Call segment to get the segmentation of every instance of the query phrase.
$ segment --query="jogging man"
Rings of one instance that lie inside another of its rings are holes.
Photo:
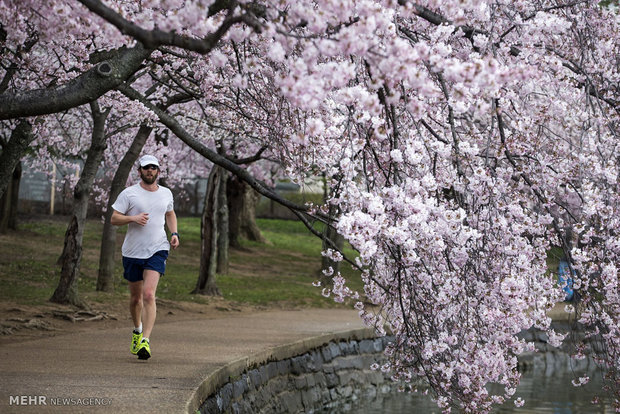
[[[128,280],[130,293],[130,310],[134,325],[131,347],[131,353],[146,361],[151,355],[149,339],[156,319],[156,306],[155,295],[160,276],[164,275],[167,256],[170,248],[176,249],[179,245],[179,235],[177,231],[177,219],[173,207],[173,197],[170,189],[158,185],[156,181],[159,174],[159,162],[154,156],[145,155],[139,159],[138,171],[141,178],[140,182],[123,190],[112,206],[114,210],[111,219],[113,225],[128,225],[122,249],[124,272],[124,278]],[[165,232],[164,223],[171,232],[171,238],[169,243]]]

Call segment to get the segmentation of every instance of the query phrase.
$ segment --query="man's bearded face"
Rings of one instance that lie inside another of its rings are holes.
[[[149,185],[155,183],[158,177],[159,173],[159,169],[150,169],[140,168],[140,176],[141,178],[145,183]]]

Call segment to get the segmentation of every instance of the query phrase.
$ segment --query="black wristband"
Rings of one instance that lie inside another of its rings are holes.
[[[180,239],[179,233],[175,232],[173,232],[172,234],[171,232],[171,237],[176,235],[178,239],[179,238]]]

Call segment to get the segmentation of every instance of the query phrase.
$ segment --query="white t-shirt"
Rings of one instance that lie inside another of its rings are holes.
[[[133,222],[128,224],[128,229],[122,247],[122,256],[132,258],[145,259],[150,257],[157,251],[171,249],[165,230],[165,213],[173,210],[173,197],[171,192],[168,188],[160,186],[157,191],[146,191],[139,183],[123,190],[119,195],[112,208],[122,214],[131,216],[143,213],[148,213],[148,222],[143,226]]]

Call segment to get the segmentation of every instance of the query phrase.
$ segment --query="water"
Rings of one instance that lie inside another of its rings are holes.
[[[601,375],[592,364],[586,364],[575,371],[575,366],[571,367],[569,359],[563,359],[552,364],[539,363],[522,373],[521,382],[513,399],[496,408],[493,413],[510,414],[515,413],[542,414],[546,413],[561,414],[598,414],[614,412],[609,397],[603,394]],[[383,394],[375,400],[358,403],[354,403],[339,412],[353,412],[361,414],[433,413],[441,413],[440,409],[431,401],[430,397],[418,394],[402,393]],[[575,378],[575,373],[581,376],[585,373],[590,376],[590,382],[583,387],[574,387],[570,382]],[[512,401],[519,397],[526,401],[523,407],[516,407]],[[591,403],[594,396],[598,396],[601,402],[595,405]]]

